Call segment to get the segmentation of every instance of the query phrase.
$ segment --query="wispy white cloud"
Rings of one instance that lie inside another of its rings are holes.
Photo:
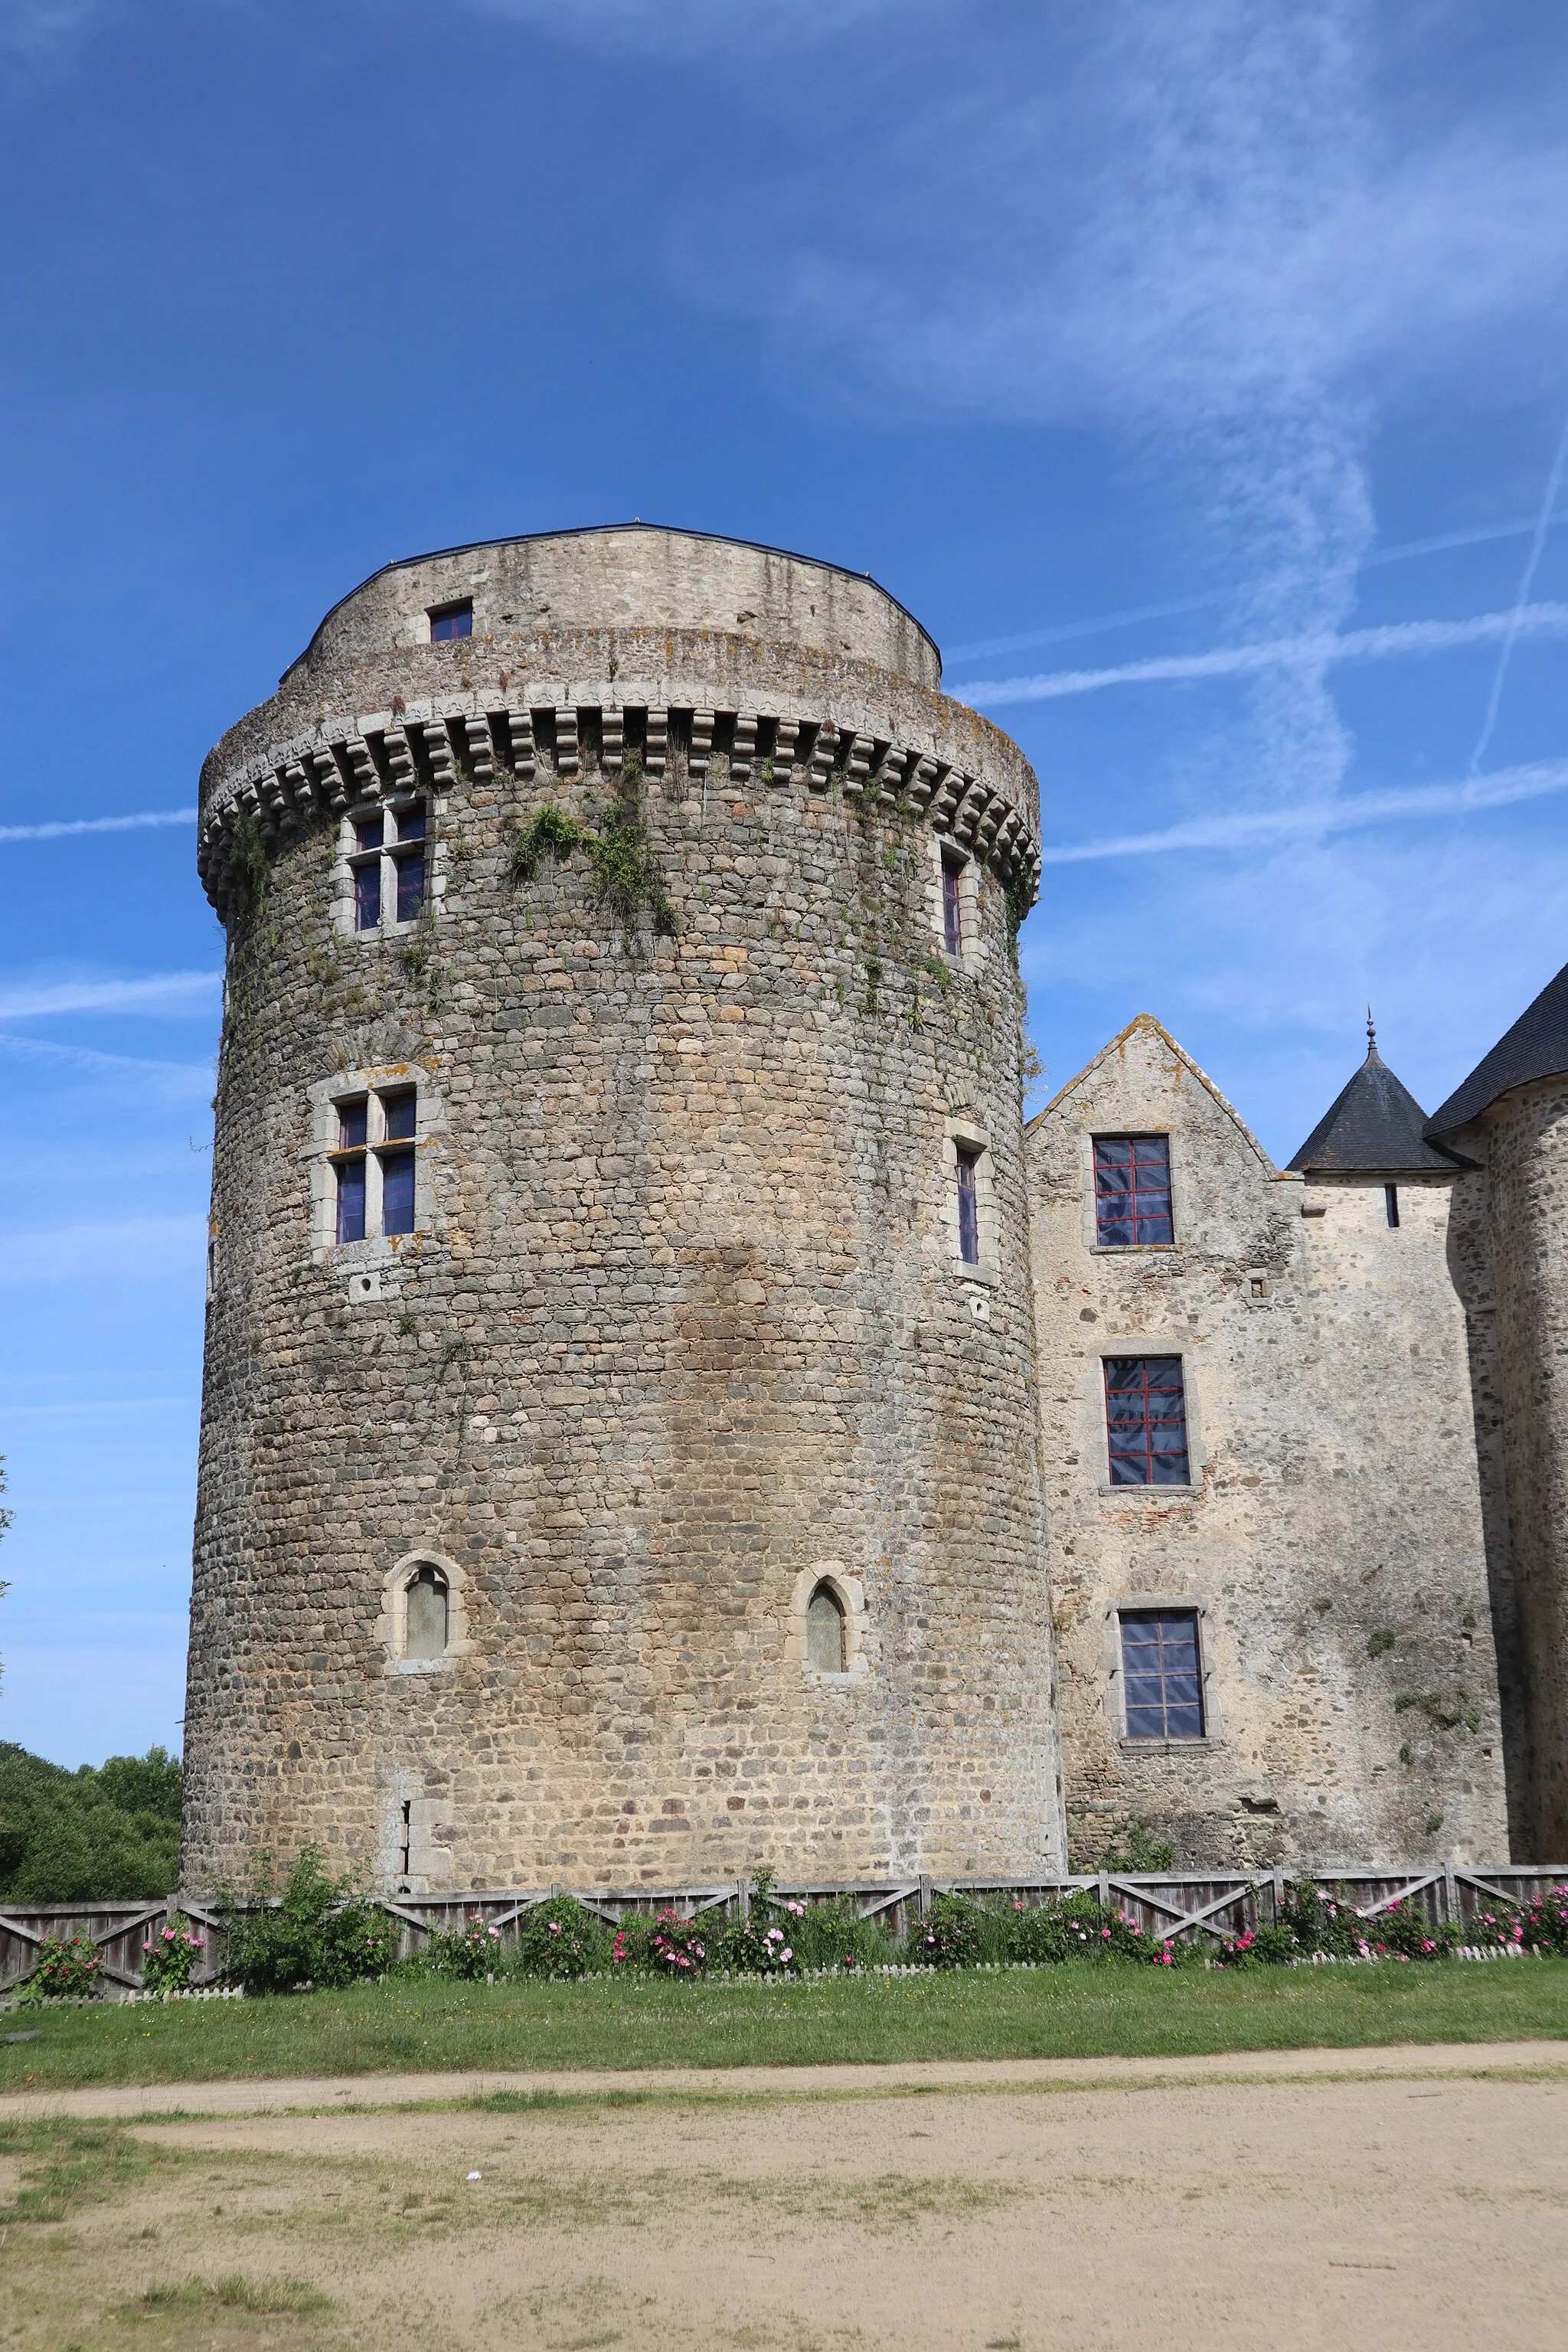
[[[113,1274],[133,1279],[182,1272],[193,1274],[205,1264],[206,1221],[195,1213],[179,1216],[142,1216],[113,1222],[79,1223],[6,1236],[0,1244],[0,1283],[14,1285],[68,1280]]]
[[[1321,670],[1339,662],[1437,653],[1489,642],[1510,643],[1521,636],[1551,637],[1568,635],[1568,604],[1544,603],[1451,622],[1412,622],[1357,630],[1275,639],[1195,654],[1158,656],[1110,667],[1053,672],[1004,680],[968,681],[962,690],[966,700],[989,707],[1049,700],[1128,685],[1241,676],[1275,669]]]
[[[163,1098],[210,1096],[215,1080],[212,1062],[189,1063],[111,1054],[79,1045],[64,1045],[20,1032],[0,1030],[0,1055],[40,1063],[107,1083],[121,1081],[145,1088],[150,1084]]]
[[[832,40],[897,6],[907,28],[911,18],[926,12],[917,0],[769,0],[768,6],[746,5],[743,0],[459,0],[467,11],[537,26],[552,37],[593,46],[685,58],[738,57],[749,66],[783,45]]]
[[[1158,619],[1179,616],[1228,603],[1268,588],[1267,581],[1247,581],[1159,603],[1127,608],[1113,614],[1038,627],[1004,637],[946,648],[944,658],[949,666],[1047,644],[1109,632]],[[1428,555],[1536,533],[1568,518],[1551,514],[1543,524],[1538,516],[1510,523],[1446,532],[1371,552],[1357,568],[1363,572]],[[961,684],[955,690],[963,695],[969,689]]]
[[[1321,836],[1380,824],[1468,814],[1568,791],[1568,761],[1532,764],[1448,783],[1345,796],[1322,803],[1293,803],[1274,808],[1247,808],[1147,832],[1044,848],[1043,863],[1058,866],[1194,849],[1237,850],[1293,836]]]
[[[195,824],[197,814],[195,808],[140,813],[89,819],[48,821],[25,824],[0,824],[0,842],[43,840]]]
[[[0,986],[0,1020],[17,1020],[89,1012],[121,1013],[156,1012],[205,1014],[221,988],[222,975],[216,971],[174,971],[130,980],[87,980]]]

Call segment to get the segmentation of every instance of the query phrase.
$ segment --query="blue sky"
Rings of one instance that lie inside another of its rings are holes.
[[[869,570],[933,629],[948,677],[1018,737],[1040,772],[1050,863],[1024,946],[1035,1035],[1054,1087],[1138,1010],[1164,1019],[1285,1160],[1355,1065],[1369,996],[1388,1060],[1431,1107],[1568,957],[1568,485],[1549,502],[1568,419],[1568,21],[1550,5],[1110,0],[1101,7],[921,0],[0,0],[5,729],[0,779],[0,1073],[6,1090],[0,1422],[17,1520],[2,1555],[0,1733],[70,1764],[179,1737],[201,1336],[201,1276],[220,938],[196,886],[187,823],[46,831],[189,809],[203,752],[273,684],[330,603],[387,558],[488,536],[639,516],[780,543]]]

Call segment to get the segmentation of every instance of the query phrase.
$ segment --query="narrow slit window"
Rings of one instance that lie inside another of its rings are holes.
[[[1190,1483],[1182,1361],[1179,1356],[1105,1360],[1105,1381],[1110,1478],[1111,1486],[1184,1486]]]
[[[813,1672],[840,1674],[847,1671],[846,1619],[842,1604],[831,1587],[825,1582],[817,1584],[808,1603],[806,1627],[806,1663]]]
[[[960,1146],[957,1150],[957,1197],[960,1256],[965,1264],[978,1264],[980,1257],[977,1174],[979,1152]]]
[[[447,1580],[435,1567],[425,1565],[417,1570],[405,1589],[406,1630],[404,1654],[411,1660],[428,1662],[446,1655],[448,1642],[449,1598]]]
[[[943,942],[947,952],[954,956],[962,955],[963,946],[962,891],[963,862],[944,853],[942,861],[942,895]]]
[[[398,1875],[405,1879],[409,1872],[411,1843],[411,1823],[412,1807],[411,1801],[404,1801],[401,1806],[399,1864]]]
[[[1140,1610],[1121,1612],[1121,1643],[1126,1731],[1128,1738],[1156,1740],[1199,1738],[1205,1735],[1197,1616],[1194,1612]]]
[[[1398,1228],[1400,1224],[1400,1212],[1397,1184],[1391,1182],[1384,1185],[1386,1224],[1391,1228]]]
[[[432,609],[429,614],[430,642],[438,643],[472,637],[472,601],[466,600]]]
[[[1094,1150],[1097,1242],[1104,1247],[1131,1247],[1170,1244],[1174,1241],[1168,1137],[1162,1134],[1095,1138]]]

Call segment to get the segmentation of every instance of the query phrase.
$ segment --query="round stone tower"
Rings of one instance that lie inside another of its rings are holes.
[[[247,1880],[258,1847],[286,1858],[308,1839],[410,1890],[722,1883],[763,1862],[794,1878],[1023,1874],[1062,1864],[1059,1781],[1032,1383],[1014,932],[1037,877],[1036,780],[1007,737],[940,692],[940,656],[924,629],[867,577],[752,545],[637,526],[500,541],[390,565],[334,608],[272,698],[224,737],[202,773],[201,870],[228,932],[188,1697],[185,1881]]]

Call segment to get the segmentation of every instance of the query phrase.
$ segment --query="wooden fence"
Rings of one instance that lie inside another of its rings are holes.
[[[928,1910],[933,1895],[951,1891],[1030,1906],[1077,1891],[1089,1891],[1104,1906],[1121,1908],[1155,1940],[1225,1939],[1276,1917],[1288,1883],[1309,1879],[1325,1895],[1344,1896],[1368,1918],[1408,1897],[1436,1922],[1463,1924],[1495,1902],[1517,1903],[1568,1881],[1568,1866],[1514,1864],[1479,1867],[1391,1865],[1321,1873],[1091,1874],[987,1881],[911,1878],[896,1883],[813,1882],[772,1887],[769,1904],[852,1896],[862,1917],[875,1918],[898,1937]],[[141,1989],[142,1951],[176,1910],[194,1922],[205,1939],[192,1986],[211,1985],[222,1976],[222,1919],[209,1902],[177,1895],[136,1902],[9,1906],[0,1913],[0,1992],[30,1976],[45,1938],[86,1935],[101,1954],[105,1993],[121,2000]],[[433,1933],[477,1919],[513,1937],[530,1910],[566,1894],[616,1925],[625,1916],[673,1908],[686,1917],[707,1912],[726,1917],[747,1912],[752,1896],[744,1883],[692,1887],[573,1890],[555,1888],[372,1898],[400,1927],[399,1957],[412,1957]]]

